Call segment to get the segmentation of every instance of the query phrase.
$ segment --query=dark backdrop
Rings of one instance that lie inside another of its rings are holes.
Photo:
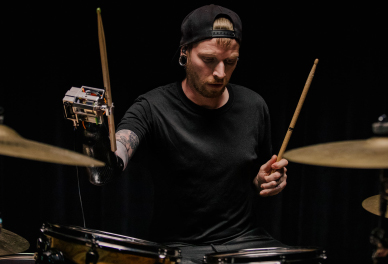
[[[134,4],[109,1],[57,1],[45,4],[15,1],[2,7],[2,62],[3,68],[0,103],[5,110],[5,125],[15,130],[24,138],[72,150],[74,146],[74,134],[71,122],[63,118],[62,99],[68,89],[84,85],[101,88],[103,86],[98,44],[96,8],[101,7],[105,31],[116,124],[137,96],[156,87],[182,78],[183,72],[175,55],[180,37],[180,23],[190,11],[209,2],[156,2],[141,1]],[[314,60],[318,58],[319,62],[313,82],[287,149],[327,142],[368,138],[372,136],[371,124],[382,114],[387,113],[388,95],[385,76],[388,69],[384,38],[384,17],[378,14],[382,7],[374,6],[306,4],[300,5],[292,4],[231,1],[217,3],[237,12],[242,19],[244,32],[239,63],[231,81],[249,87],[263,96],[271,111],[274,153],[278,152]],[[325,247],[332,263],[348,261],[355,263],[370,263],[372,250],[369,241],[369,234],[377,225],[378,217],[364,210],[361,205],[363,200],[378,193],[379,180],[377,170],[336,169],[290,163],[288,167],[288,186],[279,196],[259,200],[263,211],[262,223],[274,237],[289,245]],[[27,239],[31,245],[29,252],[34,252],[40,226],[46,221],[67,225],[83,226],[77,183],[77,171],[75,167],[1,156],[0,170],[1,174],[0,204],[5,228]],[[146,239],[148,223],[152,214],[152,185],[149,179],[142,176],[136,167],[129,167],[121,178],[111,184],[101,187],[92,186],[80,169],[79,174],[87,227]],[[165,214],[173,217],[173,207]]]

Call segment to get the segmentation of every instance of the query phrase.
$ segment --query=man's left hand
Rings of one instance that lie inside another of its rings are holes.
[[[277,156],[273,155],[271,159],[260,168],[259,172],[253,181],[255,185],[259,192],[260,196],[264,196],[263,197],[275,195],[281,192],[285,187],[287,183],[286,166],[288,165],[288,161],[286,159],[282,159],[277,162]],[[272,173],[273,169],[276,172]]]

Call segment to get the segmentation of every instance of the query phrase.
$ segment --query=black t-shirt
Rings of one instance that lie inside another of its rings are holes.
[[[254,195],[253,179],[257,174],[261,165],[265,163],[271,156],[270,122],[267,106],[260,95],[244,87],[232,84],[228,84],[229,101],[219,109],[208,109],[198,106],[187,98],[182,89],[179,82],[157,88],[137,98],[134,104],[128,110],[119,124],[117,130],[128,129],[136,133],[140,140],[139,147],[131,161],[139,162],[151,174],[154,184],[154,199],[153,218],[150,231],[150,240],[157,242],[183,242],[192,244],[215,243],[234,238],[255,227],[252,215],[252,195]]]

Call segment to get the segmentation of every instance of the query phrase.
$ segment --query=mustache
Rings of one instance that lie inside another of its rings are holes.
[[[225,85],[229,82],[228,81],[227,79],[223,79],[221,80],[214,80],[206,82],[209,84],[219,85],[221,84]]]

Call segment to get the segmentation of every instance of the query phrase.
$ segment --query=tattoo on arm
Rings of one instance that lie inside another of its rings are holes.
[[[121,130],[116,133],[116,140],[122,143],[126,148],[128,152],[129,158],[131,158],[131,157],[138,146],[139,144],[139,139],[138,137],[133,131],[129,130]]]

